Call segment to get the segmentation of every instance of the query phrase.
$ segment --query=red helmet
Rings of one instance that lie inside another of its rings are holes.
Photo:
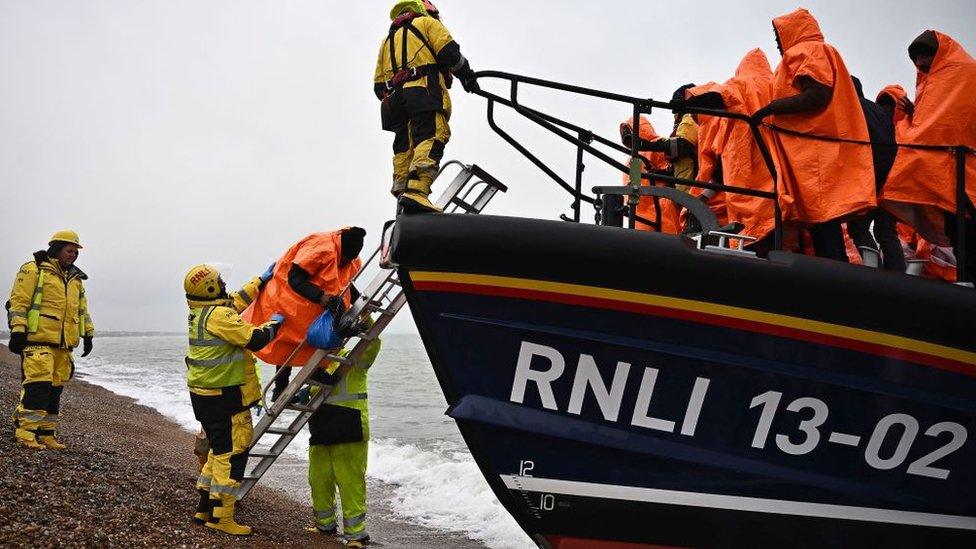
[[[433,3],[428,0],[422,0],[425,9],[430,16],[437,18],[439,17],[439,11],[437,7]]]

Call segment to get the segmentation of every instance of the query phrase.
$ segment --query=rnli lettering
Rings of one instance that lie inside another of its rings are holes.
[[[591,394],[602,417],[609,421],[618,422],[621,405],[632,367],[628,362],[617,361],[609,383],[600,372],[593,356],[581,352],[577,361],[569,400],[565,408],[566,413],[582,415],[587,393]],[[543,407],[555,411],[560,410],[552,385],[566,373],[566,360],[558,349],[522,340],[519,350],[510,398],[511,402],[523,404],[530,384],[538,395]],[[651,367],[643,367],[635,406],[630,419],[631,425],[644,428],[671,433],[675,432],[676,420],[654,417],[650,412],[659,370]],[[692,387],[685,413],[681,420],[680,435],[694,436],[710,380],[699,376]],[[538,367],[541,362],[546,366],[542,369],[532,369],[533,359]]]

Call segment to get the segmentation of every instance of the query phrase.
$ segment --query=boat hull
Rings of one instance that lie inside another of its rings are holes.
[[[783,253],[769,261],[716,255],[694,250],[678,238],[606,228],[478,216],[417,216],[398,220],[392,256],[449,407],[477,463],[500,500],[541,547],[628,546],[705,547],[861,546],[865,544],[970,546],[976,541],[974,449],[967,436],[976,426],[976,350],[964,330],[954,326],[976,311],[970,291]],[[919,313],[900,322],[883,314],[921,300],[934,308],[924,334],[911,328]]]

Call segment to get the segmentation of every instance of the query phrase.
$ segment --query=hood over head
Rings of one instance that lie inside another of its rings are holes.
[[[878,94],[876,98],[876,101],[880,100],[884,95],[890,97],[897,105],[900,100],[909,96],[902,86],[894,83],[883,88]]]
[[[639,115],[639,126],[638,135],[640,139],[647,141],[653,141],[658,139],[659,137],[649,119],[643,115]],[[622,127],[627,127],[633,130],[633,116],[621,124]]]
[[[976,62],[966,51],[960,44],[951,37],[938,31],[928,30],[917,38],[913,45],[920,40],[927,40],[926,36],[930,36],[934,37],[937,43],[935,54],[928,75],[954,65],[967,64],[972,64]]]
[[[824,42],[824,37],[817,21],[806,9],[800,8],[793,12],[773,19],[772,23],[784,53],[798,44],[809,41]]]
[[[745,54],[737,68],[735,74],[736,77],[758,76],[767,77],[772,77],[772,70],[767,57],[763,51],[759,48],[754,48]]]

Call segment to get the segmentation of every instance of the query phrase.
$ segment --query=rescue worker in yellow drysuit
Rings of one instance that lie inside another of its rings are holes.
[[[203,427],[212,448],[196,485],[200,499],[194,519],[210,528],[234,535],[251,535],[251,527],[238,524],[233,518],[237,493],[247,460],[247,450],[252,438],[252,422],[250,409],[260,398],[261,388],[257,379],[255,360],[252,353],[268,344],[276,335],[283,318],[277,315],[259,328],[242,320],[235,308],[235,300],[227,295],[224,283],[216,269],[207,265],[198,265],[189,270],[183,282],[189,307],[188,328],[187,381],[194,414]],[[236,300],[239,306],[244,298],[238,296]]]
[[[77,233],[69,230],[55,232],[49,242],[49,249],[35,252],[34,260],[23,264],[16,277],[8,304],[8,322],[11,332],[9,347],[12,352],[21,355],[22,387],[20,401],[14,414],[15,438],[20,445],[35,449],[65,449],[57,438],[60,403],[63,388],[74,374],[73,348],[83,341],[83,357],[91,352],[94,332],[82,281],[88,278],[74,263],[81,247]]]
[[[480,91],[474,73],[447,29],[440,21],[438,9],[428,0],[401,0],[395,3],[390,13],[392,22],[388,35],[380,47],[374,78],[374,92],[381,101],[382,128],[395,134],[393,146],[393,184],[391,192],[399,201],[398,211],[409,213],[419,211],[439,211],[428,198],[450,135],[448,122],[451,112],[451,101],[447,90],[451,84],[451,74],[456,75],[467,92]]]
[[[310,484],[316,530],[334,535],[337,529],[335,502],[337,488],[342,509],[343,535],[347,546],[360,547],[370,539],[366,527],[366,475],[369,432],[367,397],[367,371],[375,360],[381,346],[380,339],[374,339],[359,359],[335,386],[320,408],[309,419],[310,438],[308,479]],[[332,363],[330,369],[338,365]]]

